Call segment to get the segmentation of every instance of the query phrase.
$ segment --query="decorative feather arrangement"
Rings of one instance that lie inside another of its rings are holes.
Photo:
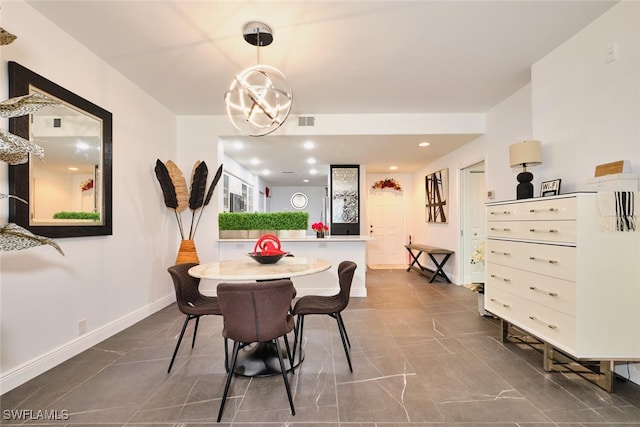
[[[42,159],[44,156],[44,149],[38,145],[28,140],[0,129],[0,160],[4,161],[12,165],[23,164],[29,160],[29,153]],[[59,102],[39,93],[34,93],[26,95],[12,98],[0,102],[0,117],[5,118],[12,118],[22,116],[36,111],[46,106],[60,106]]]
[[[163,162],[157,159],[155,168],[155,172],[163,194],[165,206],[175,214],[182,240],[193,240],[205,206],[209,204],[214,190],[218,183],[222,174],[223,168],[221,163],[207,191],[208,167],[204,161],[198,161],[194,164],[191,175],[189,189],[187,189],[186,180],[180,169],[171,161]],[[192,212],[188,237],[185,238],[184,226],[181,214],[188,208]]]
[[[0,117],[9,118],[17,117],[29,114],[39,110],[46,106],[60,106],[60,102],[54,100],[38,92],[35,92],[30,94],[11,98],[0,102]]]
[[[64,256],[63,252],[59,245],[52,239],[46,237],[35,235],[23,228],[13,223],[0,225],[0,251],[4,252],[9,251],[26,249],[43,245],[49,245],[55,248],[58,252]]]
[[[62,249],[55,241],[47,237],[35,235],[29,231],[13,223],[0,225],[0,252],[26,249],[42,245],[49,245],[53,247],[64,256]],[[26,139],[0,129],[0,160],[13,165],[26,163],[29,159],[29,153],[42,159],[44,156],[44,149],[38,145]],[[13,98],[0,102],[0,118],[13,118],[32,113],[46,106],[59,106],[58,102],[44,95],[36,93]],[[2,36],[2,44],[9,44],[16,37],[10,34],[13,38],[6,42],[6,32],[0,28],[0,36]],[[24,199],[12,195],[0,194],[0,199],[7,198],[13,198],[27,204]]]

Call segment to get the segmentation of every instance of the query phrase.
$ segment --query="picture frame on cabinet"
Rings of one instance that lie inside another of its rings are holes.
[[[541,183],[540,196],[543,197],[558,195],[560,194],[561,179],[554,179],[556,180],[545,181]]]

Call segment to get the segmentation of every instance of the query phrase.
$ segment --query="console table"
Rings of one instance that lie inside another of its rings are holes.
[[[542,344],[544,367],[546,371],[570,371],[583,375],[608,391],[612,391],[614,380],[614,361],[636,361],[640,359],[640,336],[636,329],[640,322],[640,269],[637,264],[640,257],[640,239],[637,232],[610,231],[603,227],[599,211],[597,193],[577,193],[564,195],[487,204],[487,251],[486,260],[485,309],[503,320],[503,340],[508,341],[535,338]],[[512,325],[526,334],[510,334]],[[584,370],[590,365],[596,365],[590,373]]]
[[[412,243],[405,246],[410,255],[412,260],[407,269],[409,272],[412,268],[416,271],[428,277],[430,276],[429,282],[432,283],[436,277],[442,277],[447,283],[451,283],[443,268],[451,256],[455,252],[450,250],[426,245]],[[427,254],[437,269],[432,270],[420,264],[419,258],[423,253]],[[440,260],[436,259],[436,255],[441,256]]]

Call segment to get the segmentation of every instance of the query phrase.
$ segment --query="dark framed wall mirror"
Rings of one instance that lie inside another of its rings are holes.
[[[108,235],[112,235],[112,114],[100,107],[15,62],[8,62],[9,84],[9,97],[15,97],[37,92],[57,101],[57,106],[47,106],[28,115],[10,119],[8,131],[23,138],[31,140],[44,148],[44,160],[32,156],[26,164],[9,165],[9,190],[11,194],[26,200],[28,204],[9,199],[9,221],[18,224],[35,234],[55,238]]]

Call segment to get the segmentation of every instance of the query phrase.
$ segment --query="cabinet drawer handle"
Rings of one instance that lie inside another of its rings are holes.
[[[535,261],[546,262],[552,264],[556,264],[559,262],[555,260],[553,260],[540,258],[534,257],[533,256],[528,258],[533,261]]]
[[[558,296],[558,293],[548,291],[538,288],[534,286],[530,286],[529,289],[533,291],[538,292],[549,295],[549,296],[556,297]]]
[[[502,303],[497,300],[493,298],[490,298],[490,301],[498,304],[504,307],[505,308],[509,308],[510,306],[510,305]]]
[[[530,213],[545,212],[557,212],[560,210],[557,208],[555,208],[551,207],[553,208],[543,209],[530,209],[529,211]]]
[[[500,231],[507,232],[512,230],[509,228],[497,228],[493,227],[489,229],[492,231]]]
[[[507,215],[512,213],[509,211],[503,211],[501,212],[497,211],[493,211],[489,213],[492,215]]]
[[[534,316],[529,316],[530,319],[541,324],[546,326],[551,329],[557,329],[557,326],[552,324],[547,323],[539,319]]]
[[[505,282],[510,282],[511,280],[512,279],[506,278],[505,278],[498,276],[494,274],[491,274],[491,277],[496,279],[501,280]]]
[[[554,233],[558,233],[558,230],[552,229],[545,230],[541,229],[535,229],[533,228],[528,231],[533,232],[541,232]]]
[[[510,256],[511,254],[508,252],[502,252],[491,250],[493,251],[490,251],[491,254],[502,255],[506,256]]]

